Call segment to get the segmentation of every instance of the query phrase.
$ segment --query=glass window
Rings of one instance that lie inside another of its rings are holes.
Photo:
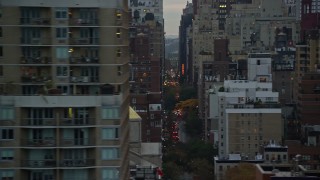
[[[120,118],[119,111],[119,107],[103,107],[101,113],[102,111],[102,119],[118,119]]]
[[[56,8],[55,11],[55,17],[58,19],[64,19],[68,18],[68,8]]]
[[[13,140],[14,138],[14,133],[13,129],[1,129],[1,140]]]
[[[102,131],[102,139],[115,139],[119,138],[119,128],[103,128]]]
[[[116,168],[105,168],[103,169],[102,170],[102,179],[105,180],[119,180],[119,170]]]
[[[3,67],[4,66],[0,65],[0,76],[3,76]]]
[[[69,54],[68,49],[69,51],[68,47],[57,47],[56,50],[56,58],[59,59],[65,59],[69,58]]]
[[[117,30],[116,34],[117,38],[121,38],[121,29],[119,28],[117,28]]]
[[[2,32],[3,34],[2,27],[0,27],[0,28],[0,37],[4,36],[3,35]]]
[[[61,28],[56,28],[56,38],[67,38],[68,30],[68,28],[64,27],[59,27]]]
[[[56,76],[67,76],[68,74],[68,67],[66,66],[57,66]]]
[[[119,148],[113,147],[109,148],[103,148],[102,151],[102,160],[108,160],[119,159]]]
[[[0,172],[0,179],[3,180],[13,180],[14,178],[14,170],[8,169],[1,169]]]
[[[283,160],[286,160],[287,158],[287,156],[285,155],[283,155]]]
[[[14,118],[14,108],[10,107],[0,107],[0,120],[13,120]]]
[[[11,160],[15,159],[12,157],[14,157],[14,153],[13,149],[0,149],[0,156],[1,160]]]
[[[3,55],[3,48],[4,47],[0,46],[0,57],[4,56]]]

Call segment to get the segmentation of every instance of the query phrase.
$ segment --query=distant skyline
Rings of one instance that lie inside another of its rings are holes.
[[[176,37],[179,33],[179,29],[180,21],[182,13],[183,8],[185,8],[188,1],[188,0],[167,0],[163,0],[164,14],[165,28],[166,36],[170,36],[175,35]],[[190,1],[188,2],[192,2],[192,0],[189,0]]]

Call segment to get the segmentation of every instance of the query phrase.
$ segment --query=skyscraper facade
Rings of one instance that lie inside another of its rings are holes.
[[[1,1],[1,14],[0,19],[1,27],[0,48],[1,52],[0,81],[0,121],[1,125],[0,150],[1,157],[0,166],[0,178],[5,179],[47,180],[80,179],[86,180],[99,179],[129,179],[128,145],[129,129],[128,123],[129,99],[129,62],[128,39],[128,25],[129,17],[127,1],[113,0],[103,1],[95,0],[53,1],[29,0]]]
[[[130,101],[132,108],[142,117],[142,128],[141,132],[142,136],[142,142],[151,142],[158,143],[162,142],[161,138],[162,124],[162,82],[164,75],[163,71],[164,65],[164,31],[163,8],[163,0],[130,0],[129,3],[132,14],[132,22],[130,26],[130,63],[131,67],[130,80]]]

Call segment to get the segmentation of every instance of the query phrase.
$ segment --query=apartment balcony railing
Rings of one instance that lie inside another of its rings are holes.
[[[95,144],[87,138],[63,138],[65,139],[61,139],[59,145],[63,147],[78,146],[87,146]]]
[[[51,39],[49,38],[42,38],[38,37],[40,38],[23,37],[21,39],[21,44],[26,45],[50,45]]]
[[[94,125],[95,123],[95,118],[71,118],[73,119],[67,118],[63,118],[62,120],[61,118],[60,125],[63,126],[79,126]]]
[[[25,75],[21,76],[21,82],[24,83],[43,83],[49,80],[51,80],[53,79],[49,76],[28,76]]]
[[[99,58],[97,57],[71,57],[70,59],[70,63],[73,64],[95,64],[99,63]]]
[[[50,23],[50,18],[20,18],[20,24],[23,25],[50,25],[51,21]]]
[[[80,38],[70,38],[69,40],[69,44],[74,45],[98,45],[99,43],[99,38],[92,38],[88,37],[82,38],[78,37]]]
[[[88,19],[90,18],[73,18],[69,19],[69,25],[84,26],[97,26],[99,21],[98,19],[92,18]]]
[[[86,83],[95,82],[99,82],[99,77],[97,76],[72,76],[71,78],[70,76],[70,81],[73,83]]]
[[[52,62],[50,57],[21,57],[21,63],[24,64],[51,64]]]
[[[1,120],[0,122],[0,126],[14,126],[16,123],[16,121],[14,120]]]
[[[281,105],[279,104],[274,103],[273,105],[273,103],[267,104],[263,104],[256,103],[252,104],[239,104],[231,105],[227,105],[226,108],[237,109],[248,109],[263,108],[281,108]]]
[[[44,139],[21,139],[21,143],[23,146],[36,147],[51,147],[56,146],[56,140],[52,138],[46,138]]]
[[[32,168],[50,168],[57,167],[57,162],[56,160],[46,159],[44,160],[22,160],[21,163],[21,167]],[[83,167],[94,166],[95,164],[95,160],[93,159],[66,159],[59,161],[59,162],[58,166],[63,167]]]
[[[54,160],[42,159],[44,160],[23,160],[21,161],[21,165],[22,167],[37,168],[45,168],[56,167],[56,161]]]
[[[21,120],[21,125],[24,126],[56,126],[56,120],[52,118],[25,118]]]
[[[94,166],[95,164],[95,160],[93,159],[65,159],[61,161],[60,161],[59,165],[61,166],[59,167],[81,167]]]

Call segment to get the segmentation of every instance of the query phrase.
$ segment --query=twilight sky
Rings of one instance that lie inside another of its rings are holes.
[[[164,13],[165,29],[166,35],[178,35],[179,31],[179,27],[182,11],[183,8],[185,8],[188,0],[163,0]],[[189,2],[192,2],[192,0],[189,0]]]

